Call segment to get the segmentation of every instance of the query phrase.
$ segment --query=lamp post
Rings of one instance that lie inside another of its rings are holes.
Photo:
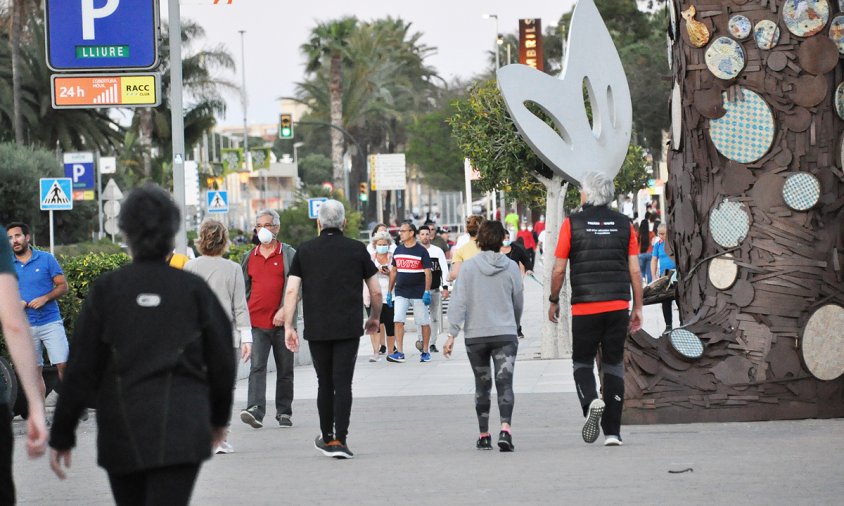
[[[294,150],[293,156],[294,164],[296,167],[297,177],[299,177],[298,160],[298,148],[304,145],[306,143],[299,141],[301,142],[295,142],[293,145],[293,152]],[[299,181],[301,185],[301,178]]]
[[[497,14],[484,14],[481,16],[485,19],[495,19],[495,37],[496,42],[495,49],[495,54],[496,70],[500,68],[499,51],[499,47],[502,43],[499,36],[499,20]]]

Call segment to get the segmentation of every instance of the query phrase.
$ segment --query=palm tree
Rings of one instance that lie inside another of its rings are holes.
[[[358,22],[355,17],[345,17],[339,20],[320,24],[312,30],[309,42],[304,44],[300,48],[307,58],[306,73],[314,73],[325,67],[327,59],[329,79],[328,83],[330,107],[330,124],[339,127],[343,127],[343,64],[349,61],[347,49],[349,39],[356,29]],[[344,178],[343,159],[342,161],[344,141],[342,132],[334,128],[331,132],[331,154],[333,169],[333,178],[335,187],[341,188]]]

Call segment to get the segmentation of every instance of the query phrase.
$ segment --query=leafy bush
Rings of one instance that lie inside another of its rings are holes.
[[[68,258],[85,255],[91,253],[116,254],[123,252],[123,250],[118,243],[112,243],[110,239],[105,239],[95,242],[88,242],[65,245],[59,245],[55,247],[55,253],[61,264],[63,258]]]

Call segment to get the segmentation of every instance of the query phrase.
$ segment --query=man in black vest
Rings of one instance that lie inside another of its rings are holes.
[[[567,265],[570,261],[572,293],[571,297],[573,346],[572,358],[577,392],[586,421],[582,430],[584,442],[593,443],[602,429],[605,437],[605,446],[621,446],[620,428],[624,394],[623,362],[624,342],[628,333],[640,329],[642,320],[642,288],[636,235],[627,216],[609,209],[608,205],[614,196],[614,187],[611,179],[601,174],[589,173],[583,178],[581,193],[582,210],[566,219],[561,227],[557,247],[555,251],[556,260],[552,275],[549,318],[555,324],[559,319],[559,295],[563,285]],[[594,360],[599,346],[601,351],[603,380],[602,386],[603,400],[598,397],[593,370]],[[628,314],[631,287],[633,295],[632,313]]]

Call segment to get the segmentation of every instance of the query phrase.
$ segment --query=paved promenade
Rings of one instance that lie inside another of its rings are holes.
[[[406,364],[369,363],[370,343],[362,338],[354,386],[355,397],[349,443],[356,459],[349,461],[330,460],[313,450],[312,442],[318,431],[315,375],[310,365],[296,368],[294,428],[282,429],[270,424],[256,431],[236,418],[246,399],[246,380],[238,381],[231,438],[235,454],[218,455],[204,465],[192,499],[195,505],[348,504],[435,504],[441,506],[491,504],[708,504],[841,504],[844,500],[844,420],[822,420],[721,424],[623,426],[624,447],[611,448],[583,443],[580,436],[582,422],[571,376],[571,360],[538,360],[542,289],[534,280],[526,280],[525,340],[521,342],[515,376],[516,405],[513,420],[514,454],[474,450],[477,428],[473,403],[474,384],[461,339],[451,361],[435,353],[432,363],[419,363],[412,332],[404,343],[408,359]],[[19,435],[15,455],[15,472],[20,505],[88,505],[113,504],[105,473],[95,463],[96,426],[93,419],[81,423],[69,479],[61,483],[51,474],[46,459],[28,461]],[[645,328],[657,334],[663,327],[659,306],[646,307]],[[14,425],[19,432],[24,424],[19,420]],[[498,420],[495,407],[490,421]]]

